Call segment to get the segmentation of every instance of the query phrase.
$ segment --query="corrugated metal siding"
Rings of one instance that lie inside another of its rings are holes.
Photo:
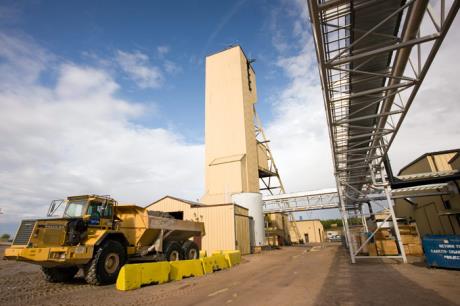
[[[233,205],[227,205],[223,206],[212,206],[194,209],[194,215],[197,221],[204,222],[205,226],[206,234],[203,238],[202,243],[202,249],[207,251],[208,254],[218,250],[234,250],[235,248],[234,212]]]

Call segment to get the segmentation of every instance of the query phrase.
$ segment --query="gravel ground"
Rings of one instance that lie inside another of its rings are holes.
[[[64,284],[49,284],[43,280],[38,266],[24,263],[0,260],[0,305],[99,305],[103,304],[118,305],[139,305],[144,304],[167,305],[360,305],[460,305],[460,271],[437,269],[429,269],[419,262],[405,265],[389,260],[386,264],[373,261],[362,261],[355,265],[350,264],[345,250],[337,244],[329,244],[319,248],[315,248],[310,251],[304,247],[287,247],[280,250],[268,251],[258,254],[244,256],[242,264],[229,270],[217,272],[210,275],[159,285],[147,286],[137,290],[125,292],[117,291],[113,285],[97,287],[86,285],[81,277],[77,276],[72,282]]]

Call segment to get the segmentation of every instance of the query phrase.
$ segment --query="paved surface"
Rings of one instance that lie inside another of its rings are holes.
[[[303,247],[290,247],[280,250],[268,251],[261,254],[245,256],[242,264],[232,269],[197,278],[191,278],[178,282],[144,287],[137,290],[126,292],[117,291],[113,286],[93,287],[85,284],[81,277],[67,284],[48,284],[42,279],[39,267],[29,264],[6,261],[0,261],[0,305],[128,305],[154,304],[159,305],[460,305],[460,271],[427,268],[421,263],[403,265],[393,261],[383,264],[372,261],[351,265],[344,249],[337,245],[330,245],[309,252]]]

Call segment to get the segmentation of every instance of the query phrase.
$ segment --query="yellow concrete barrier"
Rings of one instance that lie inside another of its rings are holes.
[[[241,260],[241,253],[238,249],[238,251],[223,251],[223,255],[224,255],[230,267],[240,264]]]
[[[210,258],[214,259],[213,260],[213,264],[215,268],[214,270],[220,270],[227,269],[230,267],[228,261],[226,260],[225,255],[217,253],[214,253]]]
[[[206,250],[200,250],[199,254],[200,258],[203,258],[207,256],[207,254]]]
[[[211,256],[193,260],[184,260],[169,262],[140,263],[138,264],[127,264],[122,267],[117,278],[116,287],[119,290],[131,290],[139,288],[143,285],[146,285],[154,283],[159,284],[175,280],[180,280],[186,277],[201,276],[219,270],[227,269],[241,262],[241,255],[240,251],[220,251],[215,253]]]
[[[117,279],[116,286],[117,290],[131,290],[139,288],[143,285],[155,283],[161,284],[162,283],[168,282],[170,273],[171,267],[169,262],[157,262],[153,263],[126,264],[121,268]]]
[[[215,268],[214,260],[211,255],[211,257],[204,257],[200,258],[201,262],[202,262],[202,266],[205,273],[206,274],[213,273],[214,270],[217,270],[217,267]]]
[[[185,277],[200,276],[204,275],[204,269],[203,271],[202,261],[198,259],[192,260],[186,260],[174,261],[170,262],[171,270],[170,269],[169,280],[180,280]]]
[[[228,267],[231,267],[240,263],[241,261],[241,252],[238,250],[221,250],[223,251],[219,251],[213,252],[213,256],[218,255],[223,255],[228,264]]]

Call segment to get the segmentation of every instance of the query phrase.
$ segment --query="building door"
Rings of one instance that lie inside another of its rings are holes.
[[[240,250],[242,255],[243,254],[248,254],[251,252],[250,245],[250,230],[249,219],[247,216],[235,215],[235,249]]]
[[[305,243],[309,243],[309,235],[308,234],[304,234],[304,239]]]

